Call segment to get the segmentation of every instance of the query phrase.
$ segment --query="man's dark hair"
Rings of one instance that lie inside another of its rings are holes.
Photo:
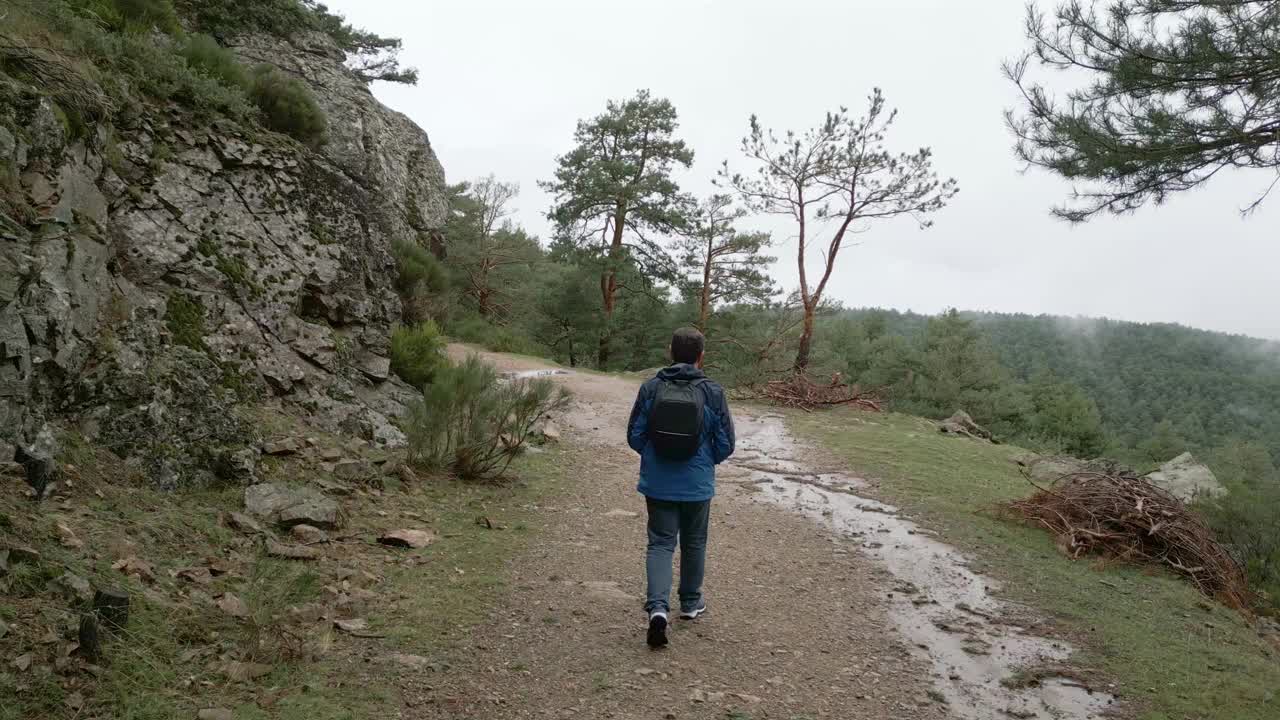
[[[705,339],[702,333],[696,329],[691,327],[677,329],[672,336],[670,347],[673,362],[677,363],[694,364],[703,353],[705,346]]]

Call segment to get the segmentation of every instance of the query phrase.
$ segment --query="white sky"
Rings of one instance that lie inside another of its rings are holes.
[[[556,156],[570,150],[576,120],[603,112],[606,100],[626,98],[642,87],[672,100],[680,114],[681,135],[696,152],[694,169],[681,178],[684,188],[705,195],[722,160],[743,167],[737,148],[753,111],[768,127],[802,129],[818,124],[826,111],[845,104],[860,115],[871,87],[880,86],[901,115],[889,138],[889,149],[908,150],[930,144],[940,175],[957,177],[962,191],[926,232],[907,220],[877,226],[840,259],[828,292],[849,306],[880,306],[934,313],[952,305],[962,309],[1097,316],[1181,324],[1279,339],[1280,194],[1247,219],[1237,211],[1266,187],[1271,177],[1258,171],[1220,175],[1207,189],[1173,198],[1166,206],[1123,218],[1103,217],[1072,227],[1047,214],[1070,191],[1067,182],[1039,171],[1022,174],[1001,114],[1016,102],[1016,92],[1000,73],[1000,62],[1023,51],[1023,0],[632,0],[328,0],[355,25],[404,39],[402,59],[422,72],[418,87],[378,84],[375,95],[425,128],[451,183],[493,173],[521,185],[517,221],[546,238],[548,198],[535,184],[552,176]],[[780,282],[795,287],[795,249],[783,228],[777,233]],[[743,229],[779,229],[764,219],[744,222]]]

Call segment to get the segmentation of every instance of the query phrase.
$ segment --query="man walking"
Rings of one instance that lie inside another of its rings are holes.
[[[648,644],[655,649],[667,645],[673,554],[678,540],[681,550],[681,567],[678,593],[681,619],[694,619],[707,610],[702,589],[711,500],[715,493],[715,467],[734,453],[735,441],[733,422],[722,387],[702,373],[705,339],[697,329],[685,328],[675,331],[669,348],[672,364],[641,386],[628,424],[628,443],[641,457],[638,491],[645,496],[648,514],[648,543],[646,559],[647,593],[645,609],[649,617]]]

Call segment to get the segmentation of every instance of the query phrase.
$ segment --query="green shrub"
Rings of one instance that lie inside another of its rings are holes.
[[[164,319],[175,343],[200,351],[205,351],[207,346],[204,341],[205,330],[205,309],[199,297],[175,291],[168,297]]]
[[[1264,608],[1274,613],[1280,612],[1280,483],[1273,481],[1264,486],[1233,486],[1227,496],[1210,501],[1200,501],[1199,508],[1219,538],[1244,568],[1252,589],[1260,593]]]
[[[540,417],[567,405],[569,398],[565,390],[547,379],[499,382],[495,371],[473,354],[460,365],[442,368],[432,383],[425,387],[422,400],[410,406],[406,421],[410,461],[429,470],[448,470],[464,480],[484,480],[501,476],[521,449]]]
[[[1245,441],[1235,441],[1212,452],[1211,463],[1213,470],[1228,492],[1226,496],[1198,501],[1197,506],[1221,540],[1245,570],[1252,588],[1262,596],[1264,609],[1280,615],[1280,475],[1265,444]]]
[[[398,39],[381,37],[373,33],[353,27],[341,16],[330,12],[322,3],[305,0],[176,0],[185,17],[191,20],[195,30],[225,39],[245,34],[260,33],[288,39],[305,32],[314,31],[328,35],[349,57],[351,70],[364,81],[381,80],[414,84],[417,79],[417,70],[399,67],[398,56],[401,44]]]
[[[261,110],[266,126],[275,131],[287,134],[304,143],[315,146],[322,143],[327,125],[325,115],[304,83],[269,65],[258,65],[253,72],[252,86],[249,93],[251,100]]]
[[[396,288],[402,302],[404,319],[409,322],[420,322],[438,314],[439,300],[445,295],[448,288],[448,276],[440,261],[425,247],[411,240],[396,240],[391,247],[397,264]]]
[[[6,4],[8,31],[34,50],[29,54],[0,60],[0,67],[5,73],[36,85],[51,96],[66,114],[73,129],[89,129],[113,115],[137,114],[146,100],[174,101],[202,114],[217,114],[243,121],[257,115],[243,90],[228,87],[189,66],[178,41],[148,32],[122,32],[126,21],[112,0],[13,0]]]
[[[391,339],[391,368],[400,378],[420,389],[431,382],[436,373],[446,362],[443,354],[444,340],[437,326],[430,320],[411,328],[399,327],[394,330]]]
[[[223,47],[213,38],[207,35],[197,34],[188,37],[181,52],[191,68],[217,81],[225,87],[247,91],[251,85],[248,72],[231,51]]]
[[[112,0],[112,3],[129,28],[144,32],[157,29],[170,34],[177,34],[181,29],[172,0]]]
[[[511,326],[502,326],[496,325],[474,314],[470,314],[449,325],[448,330],[450,336],[460,341],[477,345],[496,352],[543,356],[550,355],[548,350],[519,330]]]

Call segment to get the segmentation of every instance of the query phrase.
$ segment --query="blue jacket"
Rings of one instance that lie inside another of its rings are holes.
[[[671,501],[708,501],[715,495],[715,466],[727,459],[735,450],[735,436],[733,422],[723,390],[719,384],[709,380],[697,385],[706,394],[704,411],[701,444],[693,457],[685,461],[669,461],[657,456],[648,435],[648,421],[658,384],[664,379],[692,380],[706,377],[702,370],[690,364],[676,364],[659,371],[657,375],[642,385],[632,410],[628,426],[628,444],[642,457],[638,491],[649,498]]]

